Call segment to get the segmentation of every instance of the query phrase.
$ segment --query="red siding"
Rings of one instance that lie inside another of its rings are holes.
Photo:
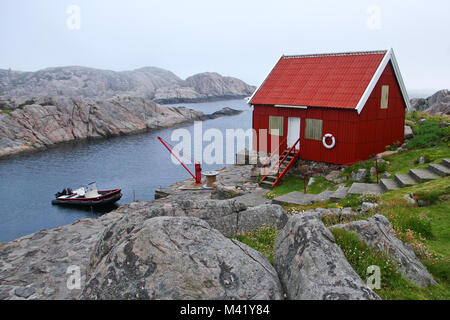
[[[357,129],[356,161],[364,160],[375,154],[385,151],[385,147],[392,144],[397,141],[403,144],[403,131],[406,105],[403,100],[400,88],[395,77],[391,62],[386,67],[362,111],[360,115],[361,121],[358,122]],[[380,109],[381,99],[381,91],[383,85],[389,85],[389,90],[388,109]]]
[[[405,106],[400,89],[394,75],[392,67],[389,63],[379,80],[360,115],[353,109],[342,109],[311,107],[307,109],[289,108],[281,108],[268,105],[254,105],[253,118],[253,127],[257,132],[257,140],[260,140],[258,129],[269,129],[269,116],[284,116],[284,131],[280,141],[284,140],[287,135],[288,117],[301,117],[301,159],[340,164],[347,164],[364,160],[377,153],[384,151],[386,146],[390,145],[396,141],[403,142],[403,131],[405,112]],[[304,138],[306,118],[323,119],[322,135],[332,133],[336,140],[336,146],[332,149],[327,149],[322,145],[322,141],[310,140]],[[389,92],[388,109],[380,109],[382,85],[389,85]],[[268,139],[268,149],[271,150],[269,134]],[[261,149],[258,145],[257,150],[262,151],[268,151]],[[282,150],[287,147],[283,145],[280,149]]]

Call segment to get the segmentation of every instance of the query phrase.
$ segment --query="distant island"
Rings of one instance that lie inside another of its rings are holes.
[[[223,76],[214,72],[207,72],[194,75],[184,80],[170,71],[155,67],[146,67],[130,71],[114,71],[74,66],[48,68],[34,72],[28,72],[0,69],[0,95],[4,98],[29,98],[39,96],[59,96],[81,98],[107,99],[118,96],[142,97],[161,104],[197,102],[243,98],[252,94],[256,88],[236,78]]]

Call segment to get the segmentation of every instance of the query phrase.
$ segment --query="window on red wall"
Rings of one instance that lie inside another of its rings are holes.
[[[269,134],[272,135],[283,136],[283,124],[284,118],[279,116],[270,116],[269,119]]]
[[[305,138],[308,139],[317,140],[321,140],[322,138],[322,127],[323,121],[320,119],[306,119]]]
[[[381,109],[386,109],[388,108],[389,92],[389,87],[388,85],[384,85],[382,86],[381,99]]]

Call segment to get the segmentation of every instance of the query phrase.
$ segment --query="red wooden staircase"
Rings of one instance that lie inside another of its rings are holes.
[[[271,157],[263,164],[262,168],[265,168],[265,174],[259,182],[260,185],[266,185],[271,187],[275,187],[279,183],[299,157],[300,153],[299,148],[295,147],[300,144],[300,138],[290,148],[283,151],[280,155],[278,159],[269,167],[270,164],[274,155],[278,154],[278,150],[272,153]]]

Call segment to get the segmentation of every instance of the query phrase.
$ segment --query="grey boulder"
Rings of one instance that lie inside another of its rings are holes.
[[[412,128],[409,126],[404,126],[404,138],[407,139],[413,138],[414,135],[413,132]]]
[[[360,169],[355,173],[356,172],[352,172],[352,179],[355,181],[359,182],[363,181],[366,178],[367,174],[367,169]]]
[[[316,213],[305,213],[292,216],[275,241],[274,252],[274,265],[288,299],[301,300],[374,300],[380,298],[374,292],[369,289],[349,264],[340,248],[335,242],[334,237],[322,222]]]
[[[84,299],[254,299],[282,299],[281,287],[275,270],[262,254],[239,242],[227,238],[200,219],[191,217],[157,217],[148,220],[132,229],[126,237],[109,237],[111,250],[101,255],[92,255],[89,280],[80,297]],[[111,229],[112,234],[116,231]]]

